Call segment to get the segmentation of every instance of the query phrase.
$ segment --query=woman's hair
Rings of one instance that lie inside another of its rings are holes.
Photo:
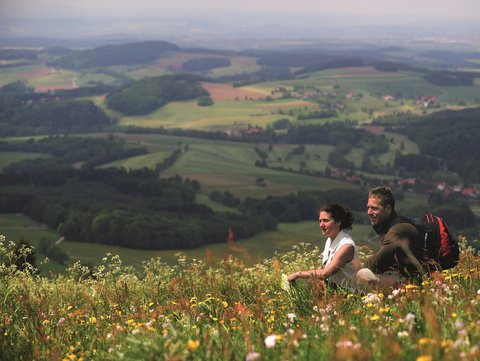
[[[388,187],[383,186],[379,186],[374,188],[369,191],[369,198],[374,197],[379,199],[382,206],[385,207],[390,206],[392,211],[395,211],[395,199],[393,194],[390,188]]]
[[[342,206],[338,204],[327,204],[320,208],[318,213],[323,212],[329,213],[335,222],[340,222],[340,229],[351,229],[354,221],[354,216],[350,209]]]

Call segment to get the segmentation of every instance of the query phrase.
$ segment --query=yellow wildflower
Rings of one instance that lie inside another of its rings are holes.
[[[89,323],[94,324],[98,321],[97,320],[96,317],[93,316],[89,318]]]
[[[376,315],[371,316],[370,319],[372,321],[376,321],[380,319],[380,316],[379,316],[375,314]]]
[[[187,343],[187,348],[191,350],[197,350],[200,345],[200,341],[196,340],[192,340],[190,339]]]
[[[430,361],[432,360],[432,356],[430,355],[422,355],[418,357],[417,356],[416,361]]]
[[[450,339],[446,339],[441,341],[441,348],[446,348],[450,347],[453,343],[454,342]]]
[[[434,339],[428,338],[421,338],[418,340],[418,344],[421,345],[434,344],[436,343]]]

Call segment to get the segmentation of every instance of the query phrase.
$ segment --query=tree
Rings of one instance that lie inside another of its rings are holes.
[[[209,96],[203,96],[198,99],[197,104],[199,106],[210,106],[214,104],[213,99]]]

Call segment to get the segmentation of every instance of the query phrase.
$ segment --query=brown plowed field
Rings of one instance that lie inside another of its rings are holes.
[[[36,70],[32,71],[23,72],[18,75],[21,77],[32,78],[39,77],[47,75],[51,73],[51,69],[47,67],[41,67]]]
[[[222,101],[240,99],[238,100],[243,100],[246,98],[257,99],[261,99],[265,97],[265,94],[258,92],[236,88],[231,85],[227,84],[207,83],[202,83],[203,88],[210,93],[210,95],[214,101]]]
[[[384,133],[385,127],[383,126],[365,126],[364,129],[373,133],[377,135],[382,134]]]

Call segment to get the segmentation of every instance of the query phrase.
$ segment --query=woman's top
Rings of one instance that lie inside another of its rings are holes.
[[[330,237],[326,240],[325,248],[322,254],[323,258],[323,267],[329,264],[334,258],[338,250],[344,245],[351,245],[354,249],[354,255],[351,261],[347,263],[335,273],[327,278],[328,280],[340,286],[346,287],[352,291],[356,289],[355,276],[356,272],[361,268],[361,263],[359,258],[357,246],[349,234],[345,231],[341,230],[332,242]]]

